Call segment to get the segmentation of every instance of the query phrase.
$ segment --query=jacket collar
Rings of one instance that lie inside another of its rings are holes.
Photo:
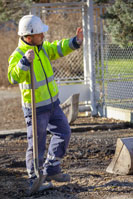
[[[39,51],[43,48],[42,47],[43,44],[36,46],[37,45],[32,45],[23,40],[23,38],[20,38],[19,40],[18,47],[22,47],[26,49],[26,50],[31,49]]]

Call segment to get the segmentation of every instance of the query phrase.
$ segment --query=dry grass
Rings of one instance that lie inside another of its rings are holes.
[[[9,22],[11,23],[7,23],[4,27],[0,29],[0,42],[1,46],[0,57],[0,86],[5,86],[5,87],[9,86],[9,83],[7,78],[8,64],[8,59],[12,52],[13,52],[17,45],[18,39],[16,26],[13,23]]]

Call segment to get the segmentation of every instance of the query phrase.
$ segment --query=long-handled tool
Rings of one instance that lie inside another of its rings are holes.
[[[38,144],[37,133],[37,129],[36,112],[35,95],[35,85],[34,76],[33,63],[31,63],[30,71],[31,75],[31,96],[32,112],[32,124],[33,140],[33,152],[34,166],[34,170],[37,177],[34,182],[31,188],[30,193],[31,194],[32,194],[38,191],[44,180],[45,180],[46,176],[45,176],[41,173],[40,172],[39,167],[38,150]]]

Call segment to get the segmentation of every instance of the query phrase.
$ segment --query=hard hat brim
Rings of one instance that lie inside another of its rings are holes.
[[[42,30],[43,32],[47,32],[49,28],[47,25],[43,24]]]

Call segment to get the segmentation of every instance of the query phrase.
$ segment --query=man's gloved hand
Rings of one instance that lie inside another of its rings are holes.
[[[25,53],[25,56],[30,63],[32,63],[34,59],[35,55],[34,56],[34,51],[31,49],[29,50]]]

